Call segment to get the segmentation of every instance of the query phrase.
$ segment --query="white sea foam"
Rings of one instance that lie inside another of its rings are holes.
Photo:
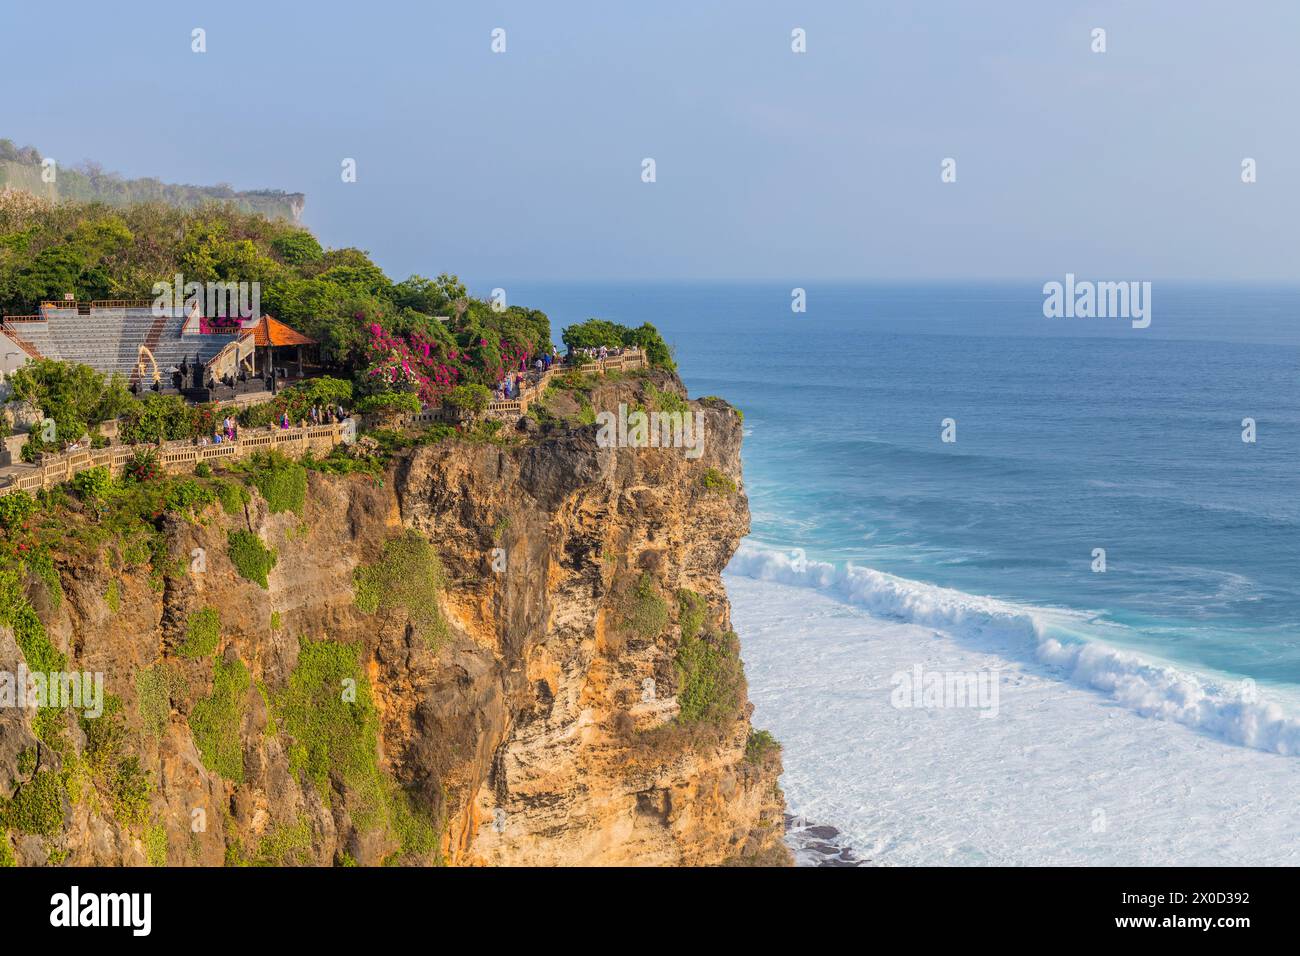
[[[967,627],[929,626],[878,616],[828,591],[730,574],[725,578],[742,647],[755,726],[772,731],[784,746],[782,786],[790,813],[840,829],[843,841],[875,865],[1297,865],[1300,861],[1293,806],[1300,783],[1300,760],[1233,744],[1175,722],[1148,719],[1104,693],[1072,682],[1037,658],[1038,639],[1004,635],[985,618],[979,639]],[[1000,698],[997,716],[989,720],[978,707],[895,707],[894,676],[920,665],[927,672],[999,672]],[[1076,669],[1093,665],[1070,654],[1068,665]],[[789,574],[767,563],[749,569]]]
[[[1172,721],[1219,736],[1231,742],[1287,756],[1300,754],[1300,722],[1276,703],[1264,700],[1255,685],[1207,674],[1198,674],[1087,639],[1088,616],[1077,612],[1034,608],[905,579],[867,568],[808,560],[745,541],[729,566],[728,573],[824,591],[881,618],[945,630],[961,641],[1014,658],[1030,657],[1066,679],[1102,692],[1143,716]]]

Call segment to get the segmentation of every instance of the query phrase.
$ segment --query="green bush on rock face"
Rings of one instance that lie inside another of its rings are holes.
[[[206,607],[189,617],[186,638],[176,651],[182,656],[193,659],[208,657],[215,652],[220,641],[221,620],[217,609],[210,607]]]
[[[658,636],[667,625],[669,616],[668,604],[655,590],[653,577],[648,573],[643,573],[628,597],[625,609],[625,626],[643,638],[649,640]]]
[[[137,672],[135,679],[137,694],[137,707],[140,718],[145,730],[155,737],[161,737],[166,731],[170,718],[170,701],[171,679],[167,665],[160,662],[149,668]]]
[[[435,648],[447,635],[447,626],[438,606],[438,597],[447,579],[434,547],[415,530],[407,530],[404,534],[389,541],[376,562],[358,567],[354,574],[355,600],[357,607],[366,614],[382,610],[404,609],[419,635]]]
[[[715,468],[708,468],[701,477],[701,484],[707,492],[714,494],[725,496],[733,494],[737,491],[737,484],[724,473]]]
[[[739,712],[743,687],[743,672],[739,656],[739,642],[734,633],[712,634],[707,631],[707,606],[702,596],[683,589],[679,594],[679,620],[682,636],[675,660],[678,682],[679,721],[685,724],[701,723],[720,724],[735,717]]]
[[[271,513],[293,512],[301,517],[305,506],[307,486],[307,471],[305,467],[281,454],[273,452],[265,454],[259,453],[251,457],[245,465],[249,479],[266,501]]]
[[[329,795],[331,772],[335,772],[343,782],[361,785],[377,770],[377,720],[368,683],[359,664],[359,646],[335,642],[302,640],[298,662],[285,690],[274,697],[273,709],[280,727],[294,739],[289,751],[291,768],[314,782],[322,796]]]
[[[240,732],[243,721],[247,692],[251,685],[251,678],[244,664],[239,659],[229,664],[217,659],[214,663],[212,695],[196,703],[190,715],[190,727],[194,741],[200,752],[205,767],[234,783],[242,783],[244,779],[243,748]]]
[[[746,743],[745,760],[756,763],[761,763],[768,754],[781,751],[781,746],[772,733],[766,730],[751,730]]]
[[[274,549],[268,549],[256,534],[242,530],[228,533],[228,551],[230,559],[242,577],[257,584],[264,589],[269,589],[268,574],[277,564],[277,556]]]
[[[312,781],[327,802],[336,787],[350,791],[356,810],[354,820],[363,830],[380,829],[390,834],[402,847],[387,863],[407,856],[429,862],[437,855],[439,827],[405,790],[380,770],[378,762],[378,719],[358,646],[326,641],[301,641],[297,666],[284,690],[272,696],[272,711],[280,728],[290,739],[290,768]]]
[[[0,827],[25,833],[55,837],[62,832],[64,816],[63,805],[66,791],[59,774],[50,770],[41,770],[31,779],[21,784],[7,804],[0,805]]]

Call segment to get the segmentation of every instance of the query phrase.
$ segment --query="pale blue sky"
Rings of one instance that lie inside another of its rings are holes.
[[[1068,2],[1061,0],[838,2],[422,2],[19,3],[0,0],[6,71],[0,134],[68,163],[90,158],[127,175],[243,188],[278,187],[308,194],[304,221],[329,244],[365,247],[391,273],[455,271],[480,286],[512,278],[1058,278],[1066,272],[1110,278],[1296,278],[1300,249],[1300,137],[1294,115],[1300,84],[1300,5],[1291,0]],[[940,184],[939,162],[950,155],[958,162],[958,183]],[[1092,54],[1089,33],[1097,25],[1108,30],[1108,53]],[[1239,163],[1257,158],[1260,182],[1242,185]],[[358,160],[358,183],[339,181],[344,156]],[[808,53],[790,52],[790,30],[807,29]],[[208,53],[190,53],[193,27],[207,29]],[[641,159],[657,159],[658,183],[640,182]],[[488,49],[494,26],[508,31],[505,55]]]

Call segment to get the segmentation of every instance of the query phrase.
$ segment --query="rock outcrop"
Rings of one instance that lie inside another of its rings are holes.
[[[239,863],[520,865],[785,863],[779,750],[755,740],[720,573],[749,527],[740,463],[740,415],[719,399],[688,404],[705,422],[703,454],[692,460],[679,448],[600,447],[597,425],[534,419],[508,440],[432,440],[399,449],[382,475],[311,472],[302,508],[277,511],[256,491],[234,507],[208,506],[195,517],[159,516],[169,573],[117,558],[112,547],[56,554],[57,588],[35,576],[25,581],[26,597],[70,671],[102,672],[111,704],[98,721],[63,712],[55,729],[35,727],[31,710],[0,711],[0,815],[18,862],[102,865]],[[600,384],[582,398],[591,411],[685,399],[677,378],[658,372]],[[240,571],[250,534],[275,553],[264,588]],[[0,668],[16,672],[21,654],[11,629],[0,627]],[[25,822],[17,809],[46,811],[44,826]]]

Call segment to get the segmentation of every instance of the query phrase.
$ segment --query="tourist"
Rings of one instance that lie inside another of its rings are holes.
[[[282,411],[280,419],[280,427],[282,430],[286,430],[291,426],[287,415],[287,411]]]

